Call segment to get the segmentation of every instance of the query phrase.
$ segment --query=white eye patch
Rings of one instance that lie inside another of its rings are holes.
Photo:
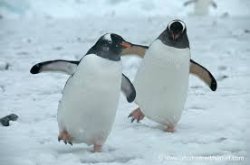
[[[112,43],[112,40],[111,35],[112,34],[108,33],[104,35],[104,39],[107,40],[107,41]]]
[[[180,20],[178,21],[182,24],[183,28],[182,32],[184,32],[184,31],[186,28],[186,26],[184,22]]]

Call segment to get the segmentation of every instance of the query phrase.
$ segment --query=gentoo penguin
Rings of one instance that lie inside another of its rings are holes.
[[[184,22],[180,20],[174,20],[169,23],[167,27],[160,35],[150,46],[145,55],[134,79],[134,84],[137,94],[135,101],[139,106],[143,112],[140,116],[137,109],[129,115],[134,119],[139,120],[143,118],[143,113],[150,119],[159,123],[166,127],[166,131],[173,132],[181,116],[187,96],[189,78],[190,60],[190,52],[189,43],[186,26]]]
[[[78,65],[73,71],[71,67],[71,62],[67,62],[66,68],[62,69],[71,70],[72,74],[68,80],[63,90],[62,98],[58,106],[58,112],[57,116],[59,129],[58,141],[63,140],[65,144],[80,143],[85,143],[90,145],[94,145],[93,150],[95,152],[101,151],[102,146],[106,140],[111,130],[118,105],[119,97],[119,91],[122,84],[122,88],[128,95],[128,99],[130,102],[134,100],[135,96],[135,90],[133,86],[125,76],[122,76],[121,67],[121,51],[131,46],[130,43],[125,41],[121,36],[112,33],[103,35],[81,60]],[[41,68],[38,64],[31,68],[31,73],[38,73]],[[64,61],[57,61],[56,64],[59,64]]]
[[[193,3],[194,5],[194,10],[193,14],[199,16],[204,16],[209,14],[209,10],[210,6],[211,6],[216,9],[217,7],[217,3],[216,5],[215,1],[211,0],[189,0],[185,2],[184,5],[184,6],[188,6],[188,5]]]

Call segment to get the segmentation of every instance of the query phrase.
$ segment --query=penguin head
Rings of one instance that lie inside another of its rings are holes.
[[[120,35],[112,33],[109,33],[105,34],[101,40],[103,40],[105,42],[104,47],[108,47],[110,52],[120,55],[120,54],[124,48],[125,49],[129,48],[133,45],[132,44],[124,40]]]
[[[132,47],[133,44],[124,40],[120,35],[112,33],[107,33],[100,37],[98,41],[96,43],[90,50],[87,54],[93,53],[98,55],[99,56],[113,60],[117,61],[118,59],[119,61],[122,51],[125,49]]]
[[[166,29],[161,33],[157,39],[158,39],[164,44],[168,46],[169,46],[180,49],[189,48],[189,41],[188,39],[186,26],[184,22],[180,20],[176,19],[177,20],[172,20],[168,25]]]
[[[186,33],[186,26],[184,22],[180,20],[175,20],[171,21],[168,25],[166,31],[167,29],[169,39],[173,41],[176,41],[182,38]]]

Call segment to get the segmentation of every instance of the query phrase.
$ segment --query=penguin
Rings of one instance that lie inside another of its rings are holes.
[[[186,26],[184,22],[180,20],[172,20],[167,27],[151,45],[146,52],[143,60],[137,72],[133,83],[135,87],[137,94],[135,102],[139,107],[128,116],[132,118],[132,122],[134,119],[141,120],[145,116],[154,121],[165,126],[165,131],[170,132],[174,132],[177,124],[181,117],[184,106],[187,96],[189,77],[189,73],[191,56]]]
[[[84,57],[77,63],[77,67],[71,67],[76,65],[71,61],[54,61],[54,65],[58,66],[62,66],[62,64],[66,64],[60,69],[67,70],[71,75],[63,90],[62,98],[58,106],[57,118],[59,130],[58,141],[64,141],[65,144],[81,143],[85,143],[89,145],[93,145],[93,152],[100,152],[112,128],[119,100],[119,91],[122,84],[122,88],[127,94],[129,102],[133,101],[136,95],[135,89],[129,80],[125,75],[122,75],[121,66],[121,54],[122,50],[131,47],[130,43],[126,41],[119,35],[111,33],[107,33],[99,38],[93,47],[91,47]],[[45,70],[39,64],[32,67],[30,72],[34,74],[39,73],[40,70]]]
[[[193,14],[199,16],[204,16],[209,15],[209,7],[212,6],[215,10],[217,7],[217,3],[216,5],[215,1],[211,0],[189,0],[187,1],[182,5],[187,6],[193,3],[194,3],[194,10]]]

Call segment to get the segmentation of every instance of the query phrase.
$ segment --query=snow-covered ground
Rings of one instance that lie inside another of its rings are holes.
[[[38,62],[55,59],[80,59],[85,52],[93,45],[99,36],[107,32],[112,32],[120,34],[127,40],[136,43],[147,45],[155,39],[173,17],[150,15],[145,16],[129,14],[128,16],[117,16],[112,17],[107,15],[105,19],[98,16],[82,16],[76,19],[70,18],[50,19],[42,17],[34,19],[0,19],[0,117],[13,113],[20,115],[18,121],[12,122],[10,127],[0,127],[0,165],[33,165],[56,164],[65,165],[96,164],[100,165],[105,164],[115,165],[124,164],[136,165],[145,164],[212,164],[247,164],[247,156],[250,150],[249,145],[250,88],[250,50],[249,46],[250,36],[250,15],[236,15],[225,17],[193,17],[181,16],[187,25],[189,38],[191,44],[192,58],[209,69],[215,76],[218,81],[218,90],[214,93],[198,79],[191,75],[189,93],[184,113],[175,133],[169,133],[163,132],[161,127],[155,123],[146,119],[139,123],[131,123],[127,116],[137,105],[128,104],[122,94],[113,129],[104,147],[104,153],[91,153],[89,146],[83,144],[67,146],[57,141],[58,130],[56,116],[58,102],[61,97],[61,92],[68,76],[56,73],[50,73],[35,75],[31,75],[29,71],[32,65]],[[136,57],[127,57],[123,59],[123,72],[133,79],[141,60]]]
[[[182,6],[185,2],[190,0],[180,0],[176,1],[168,0],[52,0],[54,1],[48,0],[0,0],[0,14],[5,18],[38,18],[42,17],[51,18],[80,18],[87,15],[90,16],[104,16],[108,17],[125,16],[146,16],[164,16],[168,15],[173,16],[184,16],[188,13],[192,13],[193,4],[187,7]],[[210,7],[211,15],[215,15],[219,16],[227,13],[231,15],[235,15],[240,16],[250,15],[250,1],[246,0],[214,0],[217,5],[217,9],[214,9],[211,5]],[[198,0],[201,1],[211,1],[209,0]]]

